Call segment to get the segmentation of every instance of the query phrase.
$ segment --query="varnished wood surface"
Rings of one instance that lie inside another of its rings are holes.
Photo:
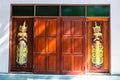
[[[95,17],[97,18],[89,18],[85,19],[87,20],[87,53],[88,51],[87,56],[88,54],[87,59],[87,71],[90,72],[95,72],[108,73],[109,72],[110,60],[110,34],[109,30],[110,32],[109,18],[101,18],[97,17],[99,18]],[[98,23],[100,23],[98,24],[102,27],[103,41],[103,64],[101,68],[99,69],[93,67],[92,64],[92,60],[91,62],[92,58],[92,28],[95,21]]]
[[[85,21],[84,23],[85,19],[83,18],[62,18],[61,20],[62,24],[60,25],[62,25],[61,29],[62,27],[61,32],[61,50],[62,48],[61,53],[61,73],[71,74],[72,73],[76,73],[81,74],[79,73],[84,73],[85,69],[84,66],[85,68],[84,62],[85,64],[85,49],[86,51],[85,46]]]
[[[24,71],[31,72],[32,70],[32,64],[33,60],[32,62],[33,58],[32,60],[33,52],[33,44],[32,46],[33,42],[33,30],[32,32],[33,28],[33,19],[23,18],[20,19],[16,18],[12,18],[12,22],[11,33],[10,37],[11,35],[10,42],[11,40],[10,50],[11,54],[10,52],[10,64],[11,62],[10,67],[10,71],[16,72],[17,71],[22,71],[20,72]],[[28,50],[27,63],[24,67],[23,65],[22,67],[17,64],[16,61],[17,54],[16,53],[18,41],[17,36],[17,34],[19,30],[19,26],[23,24],[24,21],[26,21],[27,27],[28,41],[27,42]]]
[[[36,73],[59,73],[59,57],[60,53],[59,50],[60,46],[59,48],[60,42],[59,38],[60,36],[60,31],[59,27],[60,25],[59,18],[35,18],[34,21],[35,19],[34,24],[34,52],[33,52],[35,57],[34,58],[34,62],[33,66],[34,64],[33,72]]]
[[[23,18],[17,17],[13,17],[12,19],[10,45],[10,71],[14,72],[18,71],[22,71],[27,72],[25,71],[32,72],[32,71],[35,73],[42,73],[46,74],[50,73],[57,74],[61,73],[62,74],[81,74],[87,72],[93,72],[108,73],[110,68],[110,27],[109,18],[105,17],[107,18],[94,17],[96,18],[91,17],[87,18],[81,17],[82,18],[72,17],[47,17],[41,17],[43,18],[37,17],[21,17]],[[94,69],[92,66],[91,57],[92,33],[92,26],[95,21],[100,22],[102,27],[104,54],[104,58],[103,67],[100,69]],[[26,20],[28,28],[28,47],[29,51],[28,58],[27,66],[23,67],[18,67],[16,63],[16,56],[17,38],[18,28],[24,21],[25,20]]]

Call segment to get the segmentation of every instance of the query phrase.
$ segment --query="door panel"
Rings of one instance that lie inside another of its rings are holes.
[[[59,29],[60,31],[59,26],[59,19],[57,18],[36,18],[35,20],[34,33],[35,31],[34,36],[34,57],[35,55],[34,60],[34,73],[58,73],[59,71],[58,66],[59,68],[59,36],[60,38],[59,33],[60,32]]]
[[[63,30],[62,34],[65,35],[70,35],[71,33],[71,26],[70,21],[64,21],[62,22],[63,24],[62,23],[63,27],[62,26]],[[65,27],[66,26],[68,27]]]
[[[45,29],[46,23],[45,22],[47,21],[43,20],[35,20],[34,23],[34,37],[39,36],[43,36],[41,35],[45,36]]]
[[[54,71],[55,72],[57,68],[56,65],[57,65],[56,62],[57,64],[57,59],[55,58],[57,58],[55,54],[51,54],[53,55],[48,56],[48,66],[47,64],[48,68],[47,66],[48,69],[46,70],[50,71]]]
[[[46,61],[46,56],[44,55],[39,55],[38,53],[37,60],[37,66],[36,64],[37,68],[37,71],[40,72],[44,72],[46,69],[46,63],[45,65]]]
[[[71,72],[72,68],[72,56],[68,54],[64,54],[62,57],[62,72],[66,72],[67,74],[67,72]]]
[[[48,20],[47,23],[49,24],[46,24],[50,27],[47,27],[47,32],[46,30],[47,34],[48,35],[56,35],[56,31],[57,27],[56,20]]]
[[[57,50],[56,49],[57,45],[56,47],[57,44],[55,43],[57,42],[56,39],[57,41],[56,37],[50,37],[46,39],[47,44],[46,47],[46,52],[48,52],[48,54],[51,53],[56,53]]]
[[[80,35],[78,36],[83,35],[84,35],[84,26],[83,28],[84,24],[82,21],[76,20],[72,20],[72,34],[75,35]]]
[[[74,45],[74,53],[83,53],[84,47],[84,39],[82,38],[77,38],[76,40],[76,37],[73,41]]]
[[[74,70],[76,71],[80,71],[80,72],[84,71],[84,66],[83,68],[84,62],[83,64],[84,60],[83,56],[79,55],[75,55],[74,58]]]
[[[110,34],[109,30],[110,32],[109,28],[110,30],[109,25],[109,18],[87,18],[87,32],[88,30],[87,34],[88,42],[87,40],[88,50],[87,48],[88,52],[88,59],[87,57],[88,61],[87,59],[88,67],[88,72],[97,72],[108,73],[109,71],[109,61],[110,51],[109,53],[110,45],[110,35],[108,34]],[[93,30],[93,27],[95,27],[95,24],[96,22],[96,26],[97,26],[99,27],[96,27],[97,29],[99,28],[102,30],[98,31],[100,32],[98,33],[102,35],[98,35],[99,37],[95,39],[99,40],[100,37],[99,45],[101,46],[97,46],[95,47],[96,51],[95,53],[97,54],[95,55],[94,56],[95,58],[96,56],[95,60],[97,60],[96,63],[98,63],[100,59],[101,60],[102,60],[101,64],[97,66],[93,65],[96,64],[92,61],[93,57],[93,54],[94,54],[93,51],[94,50],[92,46],[94,45],[92,44],[97,45],[97,43],[95,44],[93,40],[96,40],[92,38],[95,36],[94,35],[98,32],[94,33],[95,28]],[[98,53],[99,49],[101,52]],[[102,52],[102,53],[100,56],[99,54]],[[102,49],[99,47],[102,46]]]
[[[34,22],[32,18],[12,18],[11,34],[9,35],[11,36],[10,39],[10,71],[14,72],[18,71],[16,72],[31,72],[32,71],[32,67],[33,63],[32,64],[33,60],[32,62],[33,58],[33,27],[34,25],[33,24]],[[18,41],[18,37],[19,29],[20,25],[23,25],[24,21],[26,21],[27,31],[26,30],[27,36],[27,40],[26,44],[28,48],[27,62],[24,66],[22,65],[17,64],[16,60],[17,56],[17,46],[19,42]]]
[[[72,43],[71,42],[72,40],[68,38],[67,39],[63,39],[62,45],[64,46],[62,46],[63,50],[62,48],[63,51],[61,52],[66,53],[71,53],[72,47]]]
[[[66,74],[75,73],[84,73],[84,63],[85,59],[84,61],[85,57],[84,59],[85,55],[85,33],[84,35],[85,31],[84,31],[85,29],[84,18],[62,18],[62,31],[61,31],[62,33],[61,37],[62,43],[62,47],[61,60],[62,58],[61,62],[62,60],[61,64],[62,62],[61,69],[61,73],[68,73]]]
[[[45,54],[45,46],[46,48],[45,43],[46,45],[45,38],[43,37],[36,37],[36,39],[34,43],[35,44],[36,44],[34,47],[34,51],[37,52],[42,52],[40,53],[44,52]],[[42,44],[41,45],[41,43],[42,43]]]

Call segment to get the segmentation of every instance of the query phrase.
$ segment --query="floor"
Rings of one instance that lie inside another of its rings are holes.
[[[51,75],[45,74],[47,75],[39,74],[13,74],[11,73],[7,74],[9,73],[3,74],[5,73],[0,73],[0,80],[120,80],[120,75]]]

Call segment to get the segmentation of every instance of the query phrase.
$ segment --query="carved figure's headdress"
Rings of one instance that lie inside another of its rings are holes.
[[[93,27],[93,31],[96,32],[97,32],[96,29],[100,29],[98,30],[101,31],[101,27],[97,25],[97,22],[95,22],[95,26]]]
[[[19,31],[22,31],[23,28],[25,33],[27,30],[26,21],[24,21],[23,25],[20,25],[19,27]]]

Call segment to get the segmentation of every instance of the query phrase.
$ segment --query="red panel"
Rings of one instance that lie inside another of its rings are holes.
[[[71,26],[70,21],[63,21],[63,25],[62,23],[63,27],[63,34],[66,35],[70,35],[71,33]]]
[[[72,56],[68,55],[64,55],[62,59],[63,59],[62,68],[62,72],[68,72],[72,70]]]
[[[84,58],[83,57],[85,56],[81,56],[77,55],[79,56],[75,55],[74,58],[74,71],[82,71],[80,72],[84,71]]]
[[[83,35],[84,31],[84,26],[83,21],[79,20],[73,20],[72,23],[72,34],[75,35]]]
[[[38,37],[40,38],[35,38],[34,43],[35,41],[34,47],[35,45],[35,52],[45,52],[46,51],[45,47],[46,49],[45,43],[46,45],[45,40],[45,38],[43,37]]]
[[[83,40],[85,39],[81,38],[78,38],[74,39],[74,52],[78,52],[83,53],[84,47],[84,41]]]
[[[56,44],[57,46],[56,42],[56,38],[52,37],[48,38],[47,37],[48,42],[47,47],[46,45],[47,51],[48,52],[52,52],[56,53]]]
[[[38,56],[37,61],[37,70],[40,71],[45,71],[46,70],[45,67],[46,69],[46,65],[45,62],[46,64],[45,56],[43,55],[38,55],[37,58]]]
[[[56,71],[57,67],[56,66],[56,55],[50,55],[52,56],[48,56],[48,71]]]
[[[72,44],[71,43],[71,39],[63,39],[62,45],[63,51],[64,52],[71,52],[72,48],[71,50]]]
[[[48,20],[47,27],[47,34],[50,35],[56,35],[56,31],[57,27],[56,29],[57,25],[57,20],[55,19],[51,20]]]
[[[45,33],[46,21],[45,20],[41,20],[35,19],[34,34],[34,37],[41,35],[45,35]]]

